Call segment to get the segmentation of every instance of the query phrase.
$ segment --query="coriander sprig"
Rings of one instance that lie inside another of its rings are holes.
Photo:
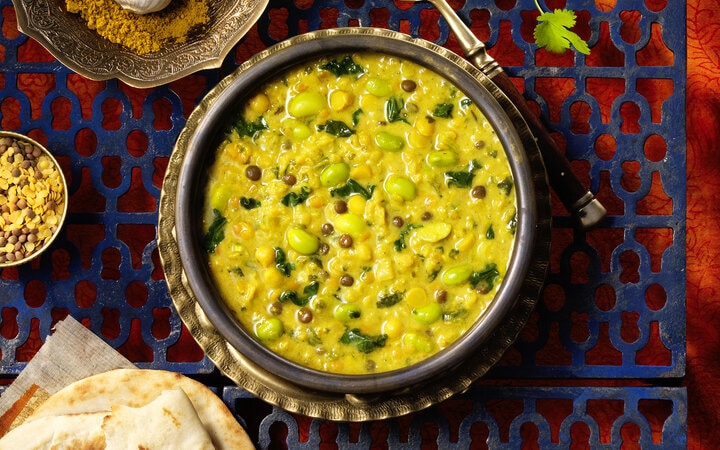
[[[561,54],[572,46],[579,52],[588,55],[590,50],[587,44],[581,37],[570,29],[576,24],[576,15],[574,11],[567,9],[556,9],[553,11],[544,11],[537,0],[535,0],[535,5],[541,14],[538,18],[538,23],[534,30],[534,39],[539,47],[544,48],[550,52]]]

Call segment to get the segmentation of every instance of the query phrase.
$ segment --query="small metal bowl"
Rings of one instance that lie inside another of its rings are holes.
[[[58,162],[45,147],[28,136],[8,131],[0,131],[0,157],[4,158],[0,165],[0,268],[21,265],[37,257],[49,248],[59,233],[67,215],[68,203],[66,179]],[[21,143],[17,147],[21,155],[9,155],[5,142],[9,138],[15,143]],[[47,177],[48,171],[56,178],[50,182]],[[45,191],[49,184],[57,189]],[[48,210],[55,211],[51,216],[46,215]],[[42,170],[43,175],[35,174]],[[40,188],[36,190],[27,186]],[[25,155],[25,147],[29,153]]]
[[[179,314],[194,337],[220,370],[249,392],[284,409],[310,416],[334,420],[372,420],[405,414],[441,401],[467,388],[494,365],[515,339],[532,311],[544,281],[549,256],[550,228],[550,198],[544,166],[534,139],[514,106],[487,77],[461,57],[439,46],[389,30],[373,28],[345,28],[317,31],[292,38],[258,54],[221,82],[203,100],[189,118],[171,156],[161,194],[158,245],[169,290]],[[235,320],[213,285],[201,241],[202,231],[199,215],[193,212],[201,210],[207,168],[214,158],[213,149],[217,148],[237,108],[264,83],[294,66],[329,55],[338,55],[363,51],[375,51],[408,59],[440,73],[461,89],[481,109],[492,124],[508,155],[517,192],[518,222],[514,248],[507,274],[491,306],[467,333],[453,344],[432,357],[404,369],[368,375],[340,375],[307,368],[280,357],[262,345]]]
[[[83,76],[95,80],[119,79],[131,86],[145,88],[158,86],[176,80],[203,69],[217,68],[221,65],[226,55],[254,24],[267,6],[268,0],[225,0],[209,2],[210,21],[204,31],[191,35],[185,43],[173,43],[157,52],[140,55],[120,45],[109,41],[90,29],[80,16],[67,11],[64,0],[14,0],[19,30],[36,40],[63,64]]]

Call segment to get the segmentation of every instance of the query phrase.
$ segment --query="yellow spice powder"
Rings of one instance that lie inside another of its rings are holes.
[[[207,0],[173,0],[167,8],[158,12],[142,15],[125,10],[113,0],[66,0],[66,5],[68,12],[78,14],[88,23],[88,27],[94,30],[105,39],[124,46],[139,54],[146,54],[159,51],[163,46],[175,42],[181,43],[186,41],[190,32],[207,24],[209,20]]]

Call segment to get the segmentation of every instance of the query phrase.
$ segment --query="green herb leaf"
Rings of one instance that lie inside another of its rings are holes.
[[[444,118],[451,118],[452,114],[453,104],[451,103],[441,103],[437,104],[433,112],[433,117]]]
[[[493,240],[495,237],[494,229],[493,228],[492,223],[488,228],[486,232],[486,238],[489,240]]]
[[[386,295],[380,295],[378,301],[377,299],[376,306],[379,308],[385,308],[390,307],[400,302],[404,298],[404,293],[396,291]]]
[[[345,185],[331,190],[330,191],[331,196],[347,197],[353,194],[358,194],[367,200],[371,198],[374,191],[375,186],[370,185],[366,188],[361,185],[353,179],[348,179]]]
[[[275,266],[284,276],[289,277],[291,273],[291,271],[295,269],[295,267],[293,263],[287,261],[285,252],[279,247],[274,247],[275,255]]]
[[[473,288],[481,288],[488,292],[493,289],[495,283],[499,276],[499,272],[495,263],[489,263],[484,270],[480,271],[473,272],[468,280]]]
[[[234,128],[240,137],[246,136],[252,138],[254,138],[260,131],[268,129],[268,125],[264,118],[261,116],[254,122],[250,122],[246,121],[244,117],[240,117],[235,123]]]
[[[281,203],[286,206],[293,207],[306,201],[311,191],[308,186],[302,186],[299,193],[297,192],[290,192],[281,198]]]
[[[404,101],[403,100],[393,96],[388,99],[385,104],[385,112],[386,120],[390,123],[400,121],[407,123],[409,123],[406,116],[403,112]]]
[[[298,306],[304,306],[308,304],[310,299],[317,294],[320,285],[318,281],[314,281],[309,284],[303,289],[303,297],[299,296],[297,292],[293,290],[289,290],[282,292],[279,298],[279,302],[287,302],[289,301]]]
[[[398,239],[394,241],[394,248],[398,253],[406,248],[406,237],[408,233],[414,229],[423,227],[423,224],[409,224],[402,230]]]
[[[241,267],[237,266],[236,266],[229,269],[229,272],[238,276],[242,277],[244,276],[244,272],[243,272]]]
[[[341,343],[348,345],[354,345],[361,353],[369,353],[378,348],[384,347],[388,337],[385,333],[378,336],[370,336],[362,334],[359,329],[355,328],[353,329],[348,329],[343,335],[340,340]]]
[[[561,54],[572,46],[579,52],[588,55],[590,50],[586,42],[578,35],[574,32],[570,30],[576,23],[576,15],[574,11],[566,9],[556,9],[552,12],[542,12],[538,18],[538,23],[534,30],[534,39],[539,47],[544,48],[550,52]]]
[[[324,131],[329,134],[333,135],[337,137],[348,137],[355,134],[355,130],[351,129],[348,125],[341,121],[333,120],[329,120],[323,125],[318,125],[317,128],[320,131]]]
[[[478,161],[472,160],[465,171],[453,171],[445,172],[446,185],[449,187],[455,186],[461,188],[466,188],[471,187],[474,177],[474,172],[482,166]]]
[[[358,64],[348,55],[343,58],[342,60],[338,61],[334,59],[325,64],[320,66],[320,69],[329,71],[337,76],[350,75],[357,75],[365,72],[364,71],[363,67]]]
[[[240,203],[242,207],[248,210],[254,209],[259,207],[261,206],[261,202],[253,198],[240,197]]]
[[[514,184],[512,178],[508,177],[506,177],[501,181],[497,184],[498,188],[502,191],[501,192],[507,196],[510,195],[511,192]]]
[[[219,244],[224,238],[224,228],[227,222],[227,219],[221,215],[220,211],[213,209],[213,220],[207,232],[204,237],[204,245],[207,253],[214,253],[214,252]]]
[[[360,121],[360,116],[364,114],[364,112],[362,109],[358,109],[352,113],[352,123],[353,127],[356,127]]]

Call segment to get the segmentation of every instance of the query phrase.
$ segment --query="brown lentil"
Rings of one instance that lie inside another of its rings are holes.
[[[401,227],[404,225],[404,221],[402,217],[396,216],[392,218],[392,224],[397,227]]]
[[[407,79],[406,79],[401,82],[401,87],[404,91],[408,92],[412,92],[416,89],[417,85],[415,81]]]
[[[353,243],[353,238],[348,234],[344,234],[339,237],[339,245],[344,248],[348,248],[352,247]]]
[[[421,216],[421,220],[423,221],[427,221],[431,219],[432,219],[432,213],[428,211],[425,211]]]
[[[308,323],[312,321],[313,315],[312,311],[309,308],[305,307],[301,307],[297,312],[297,319],[302,323]]]
[[[347,204],[344,200],[339,200],[335,202],[334,207],[335,211],[339,214],[343,214],[347,212],[348,209]]]
[[[321,227],[321,231],[324,235],[328,235],[333,233],[334,229],[334,227],[332,224],[328,223],[324,223]]]
[[[59,228],[65,203],[65,194],[61,174],[51,157],[45,155],[39,147],[8,137],[0,138],[0,148],[4,150],[0,159],[0,240],[0,263],[13,262],[23,259],[42,248]]]
[[[257,181],[261,178],[262,174],[262,170],[257,166],[255,165],[251,165],[247,167],[245,171],[246,177],[252,181]]]
[[[482,199],[486,197],[486,188],[483,186],[479,185],[472,188],[471,193],[472,197],[478,199]]]
[[[354,282],[354,278],[352,276],[345,274],[347,275],[342,275],[339,280],[340,285],[347,287],[352,286]]]
[[[287,174],[282,177],[282,181],[287,185],[291,186],[296,184],[297,183],[297,179],[295,175],[291,174]]]

